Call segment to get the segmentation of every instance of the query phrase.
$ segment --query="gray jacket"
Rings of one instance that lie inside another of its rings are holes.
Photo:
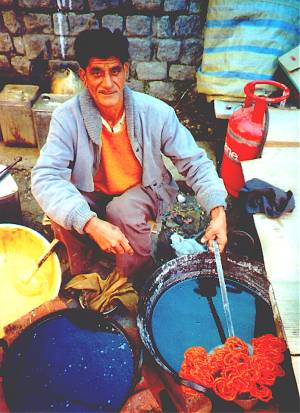
[[[101,116],[88,92],[84,91],[64,103],[53,112],[47,141],[41,151],[40,156],[32,172],[32,192],[42,208],[50,218],[67,229],[75,229],[81,234],[87,221],[95,214],[79,191],[94,192],[93,177],[99,165],[101,146]],[[159,199],[161,213],[174,201],[178,188],[164,164],[161,153],[171,158],[180,173],[186,177],[186,182],[194,191],[200,205],[208,212],[214,207],[225,204],[226,192],[222,180],[218,177],[213,164],[207,157],[205,151],[198,147],[189,131],[180,123],[173,109],[165,103],[148,95],[132,91],[126,86],[124,90],[125,110],[127,127],[133,150],[142,167],[142,185],[150,191],[154,191]]]

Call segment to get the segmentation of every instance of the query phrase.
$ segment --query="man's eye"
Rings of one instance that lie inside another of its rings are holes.
[[[91,72],[93,76],[98,77],[103,76],[103,75],[102,71],[93,71]]]
[[[122,70],[121,67],[115,67],[111,69],[112,76],[113,75],[118,75],[121,71]]]

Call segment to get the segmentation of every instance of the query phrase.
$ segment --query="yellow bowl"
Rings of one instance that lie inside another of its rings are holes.
[[[1,308],[0,317],[0,338],[3,333],[3,327],[19,318],[43,303],[57,296],[60,288],[61,280],[61,269],[58,257],[54,252],[44,263],[39,270],[35,279],[28,285],[24,285],[25,289],[22,289],[22,281],[24,278],[24,274],[31,274],[39,257],[43,254],[49,244],[48,240],[37,232],[27,227],[13,224],[0,224],[0,304]],[[36,280],[40,281],[37,289]]]

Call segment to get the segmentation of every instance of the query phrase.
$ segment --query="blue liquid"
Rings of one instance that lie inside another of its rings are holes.
[[[132,385],[134,374],[134,361],[132,351],[126,338],[122,333],[109,326],[103,329],[89,329],[76,325],[69,319],[62,316],[48,320],[43,324],[39,325],[37,330],[30,331],[30,335],[24,335],[16,344],[10,363],[11,376],[6,384],[9,393],[10,405],[13,411],[89,412],[93,411],[114,412],[118,410],[127,398]]]
[[[201,296],[198,291],[203,280],[188,279],[180,282],[174,285],[164,292],[159,298],[154,308],[152,316],[152,332],[155,345],[162,359],[173,371],[178,372],[182,364],[184,352],[190,347],[195,346],[202,346],[208,351],[222,344],[220,335],[206,297]],[[239,337],[248,343],[254,336],[256,312],[256,299],[254,295],[245,289],[240,287],[236,288],[235,283],[226,281],[228,295],[235,335]],[[216,286],[216,295],[212,299],[224,330],[227,338],[227,330],[225,317],[223,309],[221,293],[219,286]]]

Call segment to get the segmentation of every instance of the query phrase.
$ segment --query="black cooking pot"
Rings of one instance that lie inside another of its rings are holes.
[[[128,397],[136,382],[138,363],[138,354],[126,332],[116,322],[97,313],[78,309],[67,309],[47,315],[25,329],[6,351],[2,367],[4,393],[7,404],[11,411],[34,412],[50,411],[57,412],[114,412],[119,410]],[[5,348],[5,340],[0,343]]]
[[[159,366],[172,375],[177,381],[182,382],[178,375],[183,358],[185,350],[193,346],[203,346],[208,352],[225,342],[227,331],[221,296],[214,258],[212,253],[206,253],[189,255],[180,257],[168,262],[158,269],[147,282],[142,292],[138,310],[138,326],[141,338],[145,346]],[[222,257],[225,277],[235,334],[249,343],[253,337],[267,333],[275,333],[275,327],[268,293],[269,285],[262,264],[246,259],[236,258],[230,254]],[[193,383],[185,383],[194,388]]]

